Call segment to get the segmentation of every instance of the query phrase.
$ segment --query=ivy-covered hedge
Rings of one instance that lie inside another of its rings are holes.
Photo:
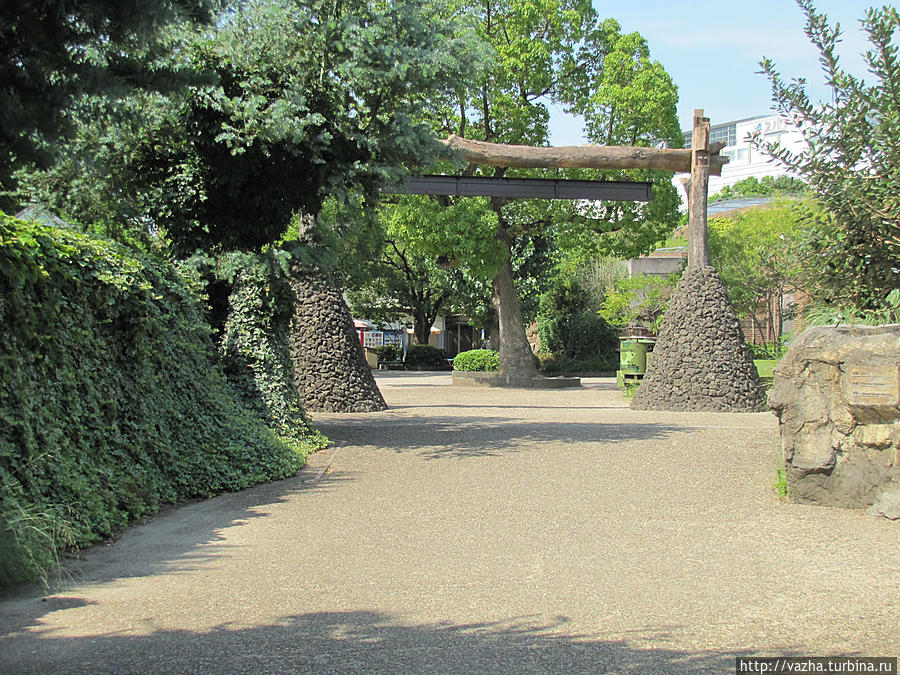
[[[475,349],[459,353],[454,359],[453,364],[454,370],[459,371],[492,372],[498,371],[499,367],[499,352],[488,349]]]
[[[132,519],[154,511],[162,504],[234,490],[296,473],[320,438],[305,432],[282,438],[266,425],[264,417],[241,400],[220,369],[196,283],[189,283],[172,265],[137,254],[117,244],[73,231],[18,221],[0,213],[0,587],[39,575],[64,544],[83,546],[118,531]]]
[[[184,263],[183,267],[196,273],[206,281],[206,291],[212,303],[210,322],[216,329],[219,354],[226,376],[243,404],[255,412],[283,438],[304,441],[310,437],[311,432],[301,399],[294,382],[290,343],[290,331],[295,305],[294,292],[287,277],[292,258],[288,252],[271,249],[261,253],[231,252],[212,257],[197,255]]]

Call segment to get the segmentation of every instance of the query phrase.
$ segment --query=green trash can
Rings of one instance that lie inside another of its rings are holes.
[[[656,341],[644,338],[633,338],[620,338],[620,370],[625,374],[631,374],[642,375],[646,373],[648,350],[649,352]]]

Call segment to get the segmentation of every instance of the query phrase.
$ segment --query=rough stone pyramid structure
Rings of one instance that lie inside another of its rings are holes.
[[[690,266],[685,272],[675,290],[644,378],[632,401],[631,408],[641,410],[750,412],[761,410],[765,402],[765,396],[739,321],[727,295],[725,287],[714,267],[708,266]]]
[[[303,269],[298,266],[292,270],[291,282],[296,298],[296,307],[291,332],[291,345],[295,384],[307,410],[323,412],[376,412],[387,408],[366,360],[350,311],[338,287],[331,283],[323,273],[315,269]]]

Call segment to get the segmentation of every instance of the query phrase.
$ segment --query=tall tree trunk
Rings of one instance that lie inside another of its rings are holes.
[[[503,265],[493,280],[493,302],[499,318],[499,330],[500,374],[517,378],[533,378],[538,376],[530,346],[527,340],[521,309],[520,301],[514,285],[510,255],[510,243],[504,233],[501,238],[506,248],[506,257]]]
[[[414,317],[414,336],[417,344],[428,344],[430,334],[431,324],[424,309],[419,308],[415,310]]]

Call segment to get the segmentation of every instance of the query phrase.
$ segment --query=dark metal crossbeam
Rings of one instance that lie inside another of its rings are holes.
[[[651,201],[651,182],[575,180],[566,180],[523,178],[463,177],[458,176],[426,175],[407,178],[401,185],[392,191],[397,194],[411,194],[521,198],[601,200],[606,201]]]

